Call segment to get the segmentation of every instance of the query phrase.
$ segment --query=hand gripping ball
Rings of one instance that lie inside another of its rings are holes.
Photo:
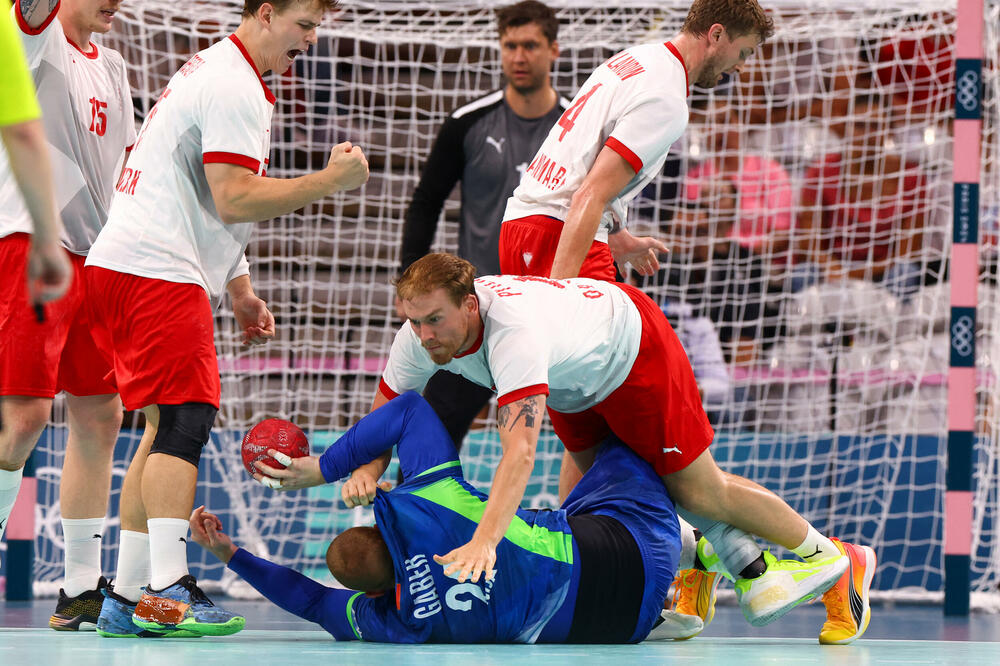
[[[284,466],[267,454],[268,449],[274,449],[292,458],[304,457],[310,454],[309,444],[305,434],[299,427],[288,421],[280,419],[267,419],[253,426],[245,435],[242,442],[242,457],[245,468],[252,475],[258,470],[251,464],[255,461],[261,461],[264,465],[283,470]]]

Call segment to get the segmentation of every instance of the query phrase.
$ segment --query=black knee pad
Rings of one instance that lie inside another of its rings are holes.
[[[207,442],[218,410],[213,405],[194,402],[177,405],[158,405],[160,418],[157,432],[149,453],[161,453],[182,459],[197,467],[203,447]]]

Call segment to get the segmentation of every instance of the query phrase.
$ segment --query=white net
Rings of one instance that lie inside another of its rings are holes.
[[[954,0],[860,0],[769,2],[778,32],[750,62],[742,80],[693,97],[691,123],[659,179],[635,202],[632,227],[667,238],[675,250],[659,276],[644,287],[666,307],[692,357],[718,436],[713,450],[720,464],[778,492],[822,531],[875,547],[880,564],[874,587],[885,597],[941,599],[948,315],[947,259],[950,245]],[[296,176],[322,166],[331,145],[346,139],[363,146],[373,176],[365,187],[258,226],[249,251],[255,285],[276,316],[279,334],[264,350],[242,350],[228,310],[216,318],[224,397],[213,439],[203,458],[199,495],[242,543],[281,562],[321,576],[325,546],[336,531],[371,518],[338,503],[339,486],[279,496],[252,483],[239,462],[239,439],[250,425],[269,416],[291,419],[309,432],[317,451],[367,411],[396,326],[389,281],[398,269],[402,214],[440,124],[452,108],[502,85],[492,2],[380,2],[349,2],[320,29],[319,44],[286,75],[268,78],[277,99],[269,176]],[[998,2],[987,1],[987,39],[981,302],[976,338],[979,358],[973,582],[976,606],[996,604],[1000,567],[997,503],[1000,346],[997,279],[998,118]],[[123,5],[109,43],[126,56],[139,112],[148,111],[171,75],[190,55],[233,30],[241,1],[135,0]],[[562,21],[554,86],[570,96],[599,62],[629,44],[668,38],[679,30],[688,1],[595,3],[554,1]],[[37,454],[42,478],[36,592],[54,592],[62,564],[56,489],[64,431],[58,417]],[[463,454],[468,477],[485,488],[500,455],[492,413],[470,436]],[[555,505],[560,446],[546,431],[526,501],[537,506]],[[239,593],[223,569],[199,548],[190,548],[194,574]],[[122,431],[111,514],[116,516],[119,481],[139,437],[134,420]],[[434,249],[455,250],[458,204],[454,197],[446,207]],[[113,528],[105,541],[110,572],[117,533]]]

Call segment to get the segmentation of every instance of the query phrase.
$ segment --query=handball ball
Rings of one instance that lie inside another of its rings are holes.
[[[309,444],[305,434],[299,427],[288,421],[280,419],[267,419],[252,427],[246,434],[242,442],[242,457],[245,468],[252,475],[257,471],[252,463],[259,460],[265,465],[277,469],[283,469],[283,466],[267,454],[268,449],[273,449],[285,454],[292,458],[304,457],[310,455]]]

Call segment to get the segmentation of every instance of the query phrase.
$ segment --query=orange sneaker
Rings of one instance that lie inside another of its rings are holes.
[[[868,627],[871,615],[869,592],[876,565],[876,557],[872,548],[843,542],[835,538],[830,539],[849,560],[849,567],[837,582],[823,595],[823,602],[827,610],[827,619],[823,626],[819,635],[819,644],[840,645],[849,644],[864,634]]]
[[[687,635],[677,636],[674,640],[686,640],[697,635],[712,622],[715,613],[716,595],[718,585],[721,579],[721,574],[693,569],[679,571],[674,581],[674,591],[673,602],[666,610],[685,615],[700,617],[703,625],[696,631]]]

